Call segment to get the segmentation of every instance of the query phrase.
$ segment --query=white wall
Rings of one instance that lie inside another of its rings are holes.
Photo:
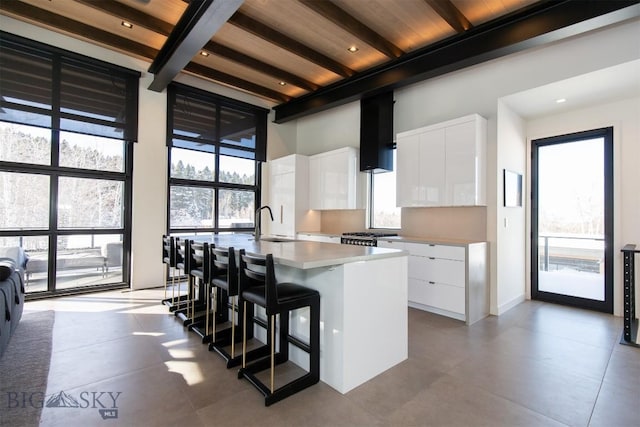
[[[626,243],[640,244],[640,97],[590,107],[533,120],[527,123],[527,135],[529,147],[531,140],[570,133],[612,126],[614,130],[614,272],[614,314],[622,316],[622,258],[620,250]],[[636,274],[636,283],[640,283],[640,274]],[[640,295],[636,294],[636,306],[640,301]]]
[[[524,120],[499,99],[498,103],[497,126],[497,175],[495,191],[497,197],[495,230],[497,244],[491,248],[493,270],[497,272],[497,276],[491,292],[491,313],[500,314],[525,300],[526,266],[525,235],[526,237],[526,213],[529,209],[528,198],[524,189],[527,172],[526,168],[527,150],[526,128]],[[503,173],[504,169],[519,173],[523,176],[523,207],[504,207],[503,198],[504,178]]]
[[[297,154],[311,155],[347,146],[355,147],[359,147],[360,125],[360,102],[353,102],[339,107],[324,111],[314,115],[302,118],[297,120]]]

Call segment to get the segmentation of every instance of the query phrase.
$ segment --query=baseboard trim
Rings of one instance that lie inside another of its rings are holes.
[[[498,306],[497,310],[497,314],[498,316],[503,314],[526,300],[526,297],[524,293],[503,304]]]

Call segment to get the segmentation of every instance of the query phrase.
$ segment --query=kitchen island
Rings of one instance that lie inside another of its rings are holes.
[[[406,359],[408,355],[407,253],[401,250],[292,240],[280,241],[254,240],[252,236],[245,234],[230,234],[211,237],[197,236],[192,239],[213,243],[217,246],[244,249],[247,253],[261,255],[272,254],[275,262],[277,281],[282,282],[291,281],[317,290],[321,297],[320,366],[321,380],[340,392],[345,393]],[[290,320],[290,334],[308,342],[308,308],[294,311]],[[290,346],[290,360],[308,370],[308,355],[294,346]],[[264,340],[264,332],[258,328],[255,336]]]

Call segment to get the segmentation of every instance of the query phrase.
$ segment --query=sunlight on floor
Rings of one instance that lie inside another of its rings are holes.
[[[197,362],[181,361],[168,361],[164,363],[167,367],[169,372],[180,374],[188,385],[191,386],[203,382],[204,378],[200,369]]]

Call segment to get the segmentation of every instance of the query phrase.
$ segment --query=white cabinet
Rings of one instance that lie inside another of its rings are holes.
[[[261,211],[263,230],[268,230],[271,235],[291,237],[295,237],[297,230],[319,230],[320,225],[318,216],[309,211],[308,186],[309,169],[307,156],[294,154],[267,162],[269,173],[269,196],[268,204],[273,211],[274,221],[270,221],[268,213]]]
[[[406,207],[485,205],[486,120],[478,115],[471,115],[446,122],[397,134],[397,206]]]
[[[339,149],[314,155],[309,157],[309,188],[310,208],[317,210],[364,209],[366,201],[365,187],[366,185],[365,174],[359,172],[358,157],[358,150],[352,147],[346,147]]]
[[[392,239],[378,239],[378,247],[402,249],[409,252],[408,275],[408,302],[409,306],[462,320],[470,324],[488,315],[487,260],[487,247],[485,242],[454,245],[426,243],[404,242]]]

